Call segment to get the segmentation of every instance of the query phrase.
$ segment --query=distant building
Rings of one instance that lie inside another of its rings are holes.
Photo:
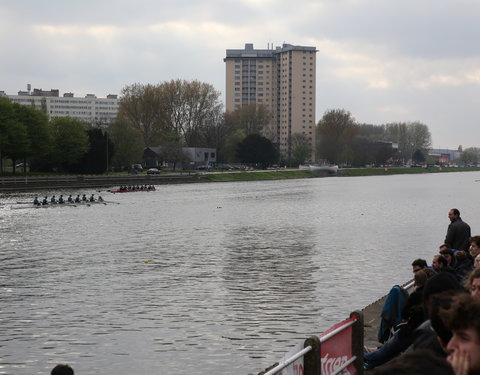
[[[227,49],[224,61],[226,65],[226,109],[228,113],[249,104],[261,104],[266,106],[272,114],[271,123],[271,134],[265,134],[279,145],[280,151],[284,157],[290,157],[292,150],[291,137],[295,134],[304,134],[313,151],[315,144],[316,63],[316,48],[286,44],[273,49],[254,49],[253,44],[247,43],[244,49]]]
[[[196,169],[200,167],[208,167],[216,165],[216,148],[184,147],[180,148],[182,156],[178,158],[176,165],[177,168],[192,169]],[[169,165],[168,160],[164,160],[163,154],[167,151],[161,145],[156,147],[148,147],[144,149],[143,162],[146,167],[153,167],[162,166],[171,167],[174,165]]]
[[[461,151],[456,150],[442,149],[430,149],[428,153],[429,156],[433,157],[436,161],[437,163],[442,164],[449,164],[453,163],[461,157]]]
[[[53,89],[49,91],[45,91],[41,89],[34,89],[31,92],[29,88],[28,91],[19,91],[17,95],[9,95],[0,90],[0,95],[9,98],[12,102],[29,106],[33,105],[38,109],[45,108],[47,114],[50,119],[61,117],[72,117],[86,122],[90,124],[103,127],[109,125],[117,116],[119,105],[119,100],[117,95],[109,95],[105,98],[98,98],[93,94],[88,94],[84,97],[74,97],[74,93],[65,93],[60,97],[58,89]]]

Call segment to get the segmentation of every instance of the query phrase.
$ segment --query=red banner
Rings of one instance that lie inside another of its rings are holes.
[[[329,375],[333,373],[352,358],[352,326],[350,326],[337,333],[325,341],[321,343],[321,361],[322,375]],[[321,340],[331,332],[341,327],[346,325],[355,319],[351,318],[334,325],[320,336],[319,336]],[[357,373],[352,363],[339,374],[347,375],[353,374]]]

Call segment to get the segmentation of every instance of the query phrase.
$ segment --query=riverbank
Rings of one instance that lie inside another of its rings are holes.
[[[133,184],[138,185],[147,184],[159,185],[177,183],[218,182],[245,181],[276,180],[314,178],[333,176],[321,171],[314,171],[294,169],[276,169],[273,170],[231,171],[215,172],[169,172],[156,175],[139,174],[135,175],[117,174],[70,176],[39,176],[23,175],[0,178],[0,192],[26,191],[39,189],[92,188],[99,188]],[[433,167],[425,168],[419,167],[401,168],[397,167],[393,168],[349,168],[339,169],[336,176],[341,177],[372,176],[384,176],[402,174],[415,174],[461,172],[469,172],[480,171],[478,167]]]
[[[328,177],[333,175],[326,174],[324,171],[313,171],[293,169],[275,169],[277,170],[259,171],[221,172],[222,173],[206,173],[202,175],[202,180],[215,182],[265,180],[273,180],[290,179]],[[341,177],[372,176],[383,176],[403,174],[447,173],[452,172],[467,172],[480,171],[479,167],[430,167],[426,168],[418,167],[403,168],[397,167],[387,167],[383,168],[347,168],[339,169],[336,176]]]

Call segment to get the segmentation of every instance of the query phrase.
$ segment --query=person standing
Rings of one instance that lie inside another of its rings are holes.
[[[444,242],[452,249],[459,250],[463,250],[468,252],[470,245],[471,230],[469,225],[461,219],[459,210],[453,207],[448,213],[448,217],[451,222],[448,227],[446,237]]]

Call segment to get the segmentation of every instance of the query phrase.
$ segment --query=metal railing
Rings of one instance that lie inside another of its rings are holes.
[[[327,341],[333,338],[341,332],[352,326],[351,343],[351,350],[352,356],[339,366],[335,368],[332,372],[328,372],[328,375],[335,375],[340,373],[353,364],[354,365],[356,374],[363,374],[363,342],[364,338],[363,327],[363,313],[359,311],[355,311],[350,314],[350,319],[340,326],[334,329],[321,337],[313,336],[305,340],[303,349],[294,354],[266,372],[260,374],[265,375],[274,375],[286,368],[300,358],[304,356],[303,375],[318,375],[322,374],[322,360],[321,345]]]

